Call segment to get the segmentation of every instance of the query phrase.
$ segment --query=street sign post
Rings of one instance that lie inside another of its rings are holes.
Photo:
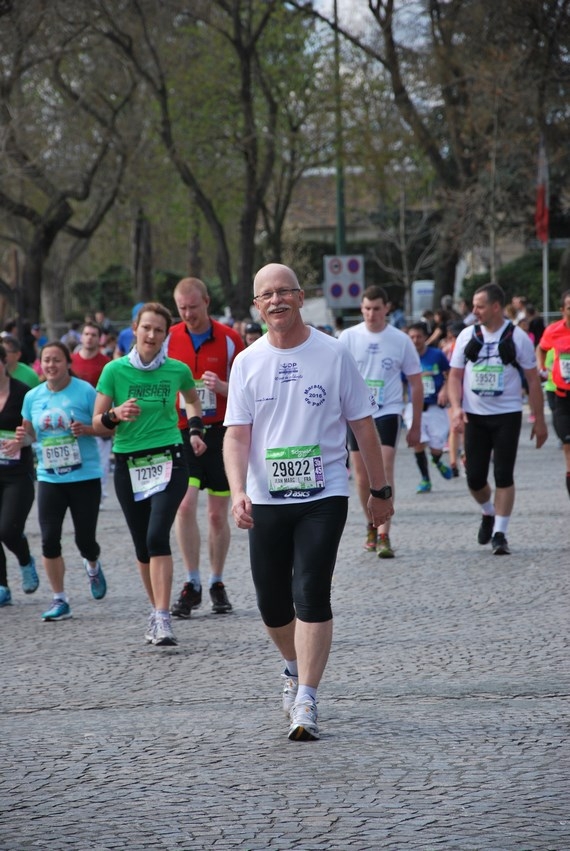
[[[362,293],[365,287],[364,274],[364,259],[362,255],[326,255],[324,259],[324,293],[327,306],[334,310],[359,307],[362,299]]]

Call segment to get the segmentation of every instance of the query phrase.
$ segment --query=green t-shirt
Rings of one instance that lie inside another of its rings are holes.
[[[120,453],[137,452],[181,443],[176,404],[179,391],[188,391],[195,386],[190,368],[180,361],[168,357],[157,370],[147,371],[138,369],[131,365],[128,355],[105,364],[97,385],[97,391],[112,398],[112,406],[117,406],[131,398],[135,398],[142,412],[134,422],[122,422],[115,428],[113,438],[113,451]]]
[[[34,369],[26,364],[18,362],[14,370],[11,374],[11,377],[25,384],[31,388],[38,386],[40,382],[40,379]]]
[[[554,392],[556,389],[556,385],[552,379],[552,366],[554,361],[555,353],[555,349],[551,349],[547,351],[545,359],[545,367],[548,371],[548,376],[547,380],[544,385],[544,390]]]

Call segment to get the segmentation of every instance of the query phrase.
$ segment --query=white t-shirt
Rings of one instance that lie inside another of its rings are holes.
[[[481,324],[484,342],[476,362],[466,361],[464,354],[465,347],[474,334],[473,326],[464,329],[458,336],[451,358],[451,367],[464,369],[462,407],[468,413],[487,415],[516,412],[522,410],[522,379],[516,366],[503,364],[498,351],[498,344],[508,321],[505,321],[497,331],[491,333]],[[537,367],[534,347],[528,335],[521,328],[513,327],[513,341],[515,345],[517,362],[523,370]]]
[[[254,504],[278,504],[282,501],[299,502],[331,496],[349,496],[345,422],[370,416],[377,408],[352,358],[338,340],[312,328],[309,338],[300,346],[290,349],[279,349],[271,346],[266,335],[236,356],[230,377],[227,408],[224,425],[252,425],[252,431],[246,492]]]
[[[401,414],[403,409],[403,394],[402,373],[406,376],[420,374],[422,370],[419,356],[408,335],[388,324],[381,332],[370,332],[364,322],[344,330],[339,340],[352,354],[362,375],[374,396],[378,407],[374,414],[375,417],[393,414]]]

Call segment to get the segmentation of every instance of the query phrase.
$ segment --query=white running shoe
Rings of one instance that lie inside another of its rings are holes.
[[[178,644],[173,632],[169,615],[165,616],[155,614],[154,634],[152,640],[153,645],[158,646],[174,646]]]
[[[318,740],[320,736],[317,721],[317,706],[315,702],[308,697],[295,703],[292,708],[290,713],[291,723],[288,736],[290,740],[304,741],[313,740]]]
[[[155,614],[153,610],[149,615],[148,622],[144,637],[147,644],[153,643],[154,636],[155,632]]]
[[[281,676],[283,681],[283,690],[282,694],[283,708],[284,713],[289,717],[297,696],[298,688],[298,677],[292,676],[288,672],[284,672]]]

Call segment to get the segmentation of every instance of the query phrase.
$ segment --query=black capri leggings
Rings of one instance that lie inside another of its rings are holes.
[[[182,444],[165,450],[152,449],[152,453],[167,451],[171,454],[173,463],[171,478],[166,489],[136,503],[134,499],[127,461],[132,455],[115,453],[115,466],[114,481],[116,494],[125,517],[135,548],[137,561],[147,565],[152,557],[171,555],[170,540],[171,529],[179,506],[186,492],[188,485],[188,471],[184,458]]]
[[[284,626],[296,617],[305,622],[325,622],[332,618],[331,601],[331,585],[339,544],[347,517],[348,497],[334,496],[303,503],[253,506],[254,528],[249,531],[249,542],[251,566],[259,610],[266,626],[276,628]]]
[[[473,491],[479,491],[487,485],[491,454],[493,458],[495,487],[506,488],[514,484],[514,470],[522,421],[522,411],[494,415],[481,415],[467,414],[467,422],[465,426],[465,443],[467,485]]]
[[[92,562],[96,561],[100,554],[100,548],[96,540],[96,531],[101,495],[101,483],[99,478],[71,483],[66,482],[54,483],[39,481],[38,486],[38,514],[42,540],[42,553],[45,558],[58,558],[61,554],[61,536],[63,523],[66,512],[69,507],[73,523],[76,545],[82,557]]]
[[[2,544],[15,554],[21,567],[30,563],[30,552],[28,542],[24,532],[26,522],[35,497],[34,482],[32,476],[28,474],[14,476],[7,476],[0,481],[0,585],[7,586],[6,557]]]

